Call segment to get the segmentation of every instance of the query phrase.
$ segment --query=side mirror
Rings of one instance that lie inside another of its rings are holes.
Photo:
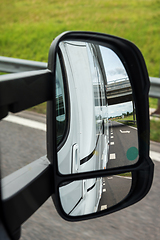
[[[152,184],[154,164],[149,157],[149,108],[148,101],[149,79],[145,63],[142,55],[136,46],[129,41],[109,35],[91,32],[66,32],[57,37],[53,42],[49,50],[48,69],[0,76],[0,119],[4,118],[10,112],[18,112],[48,100],[47,107],[47,155],[35,161],[0,180],[0,228],[14,239],[19,239],[21,226],[51,195],[58,212],[65,219],[69,221],[76,221],[89,219],[109,214],[129,206],[141,200],[148,192]]]
[[[54,166],[54,176],[55,192],[52,197],[58,211],[63,218],[71,221],[96,217],[107,214],[128,206],[140,200],[148,191],[152,181],[153,169],[153,164],[149,157],[149,130],[148,97],[149,84],[148,75],[142,55],[136,46],[126,40],[103,34],[86,32],[67,32],[57,37],[53,42],[50,49],[48,66],[53,74],[55,85],[55,103],[49,101],[47,114],[48,122],[47,128],[48,142],[48,158]],[[53,144],[57,144],[57,156],[52,150]],[[53,125],[56,121],[56,136],[52,134]],[[144,174],[144,165],[148,170]]]

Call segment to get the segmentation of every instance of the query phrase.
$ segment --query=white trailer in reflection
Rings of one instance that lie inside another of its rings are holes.
[[[83,42],[67,42],[69,41],[60,43],[59,50],[59,54],[57,55],[56,76],[56,97],[57,101],[56,105],[57,119],[57,133],[58,155],[58,164],[59,172],[63,174],[71,174],[98,170],[106,168],[108,160],[108,146],[109,136],[108,125],[107,106],[105,88],[107,83],[99,46]],[[102,192],[102,178],[97,178],[71,182],[61,185],[60,192],[61,203],[64,210],[67,214],[74,215],[81,215],[95,212],[97,211]]]

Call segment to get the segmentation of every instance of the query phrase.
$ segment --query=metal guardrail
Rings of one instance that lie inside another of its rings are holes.
[[[47,67],[47,63],[39,62],[38,61],[24,60],[15,58],[5,57],[0,56],[0,72],[13,73],[28,71],[32,71],[46,69]]]
[[[5,57],[0,56],[0,72],[13,73],[36,70],[45,69],[47,68],[47,63],[35,61],[25,60],[15,58]],[[159,98],[160,100],[160,78],[158,78],[150,77],[150,84],[151,82],[149,96],[155,98]]]
[[[151,82],[150,87],[149,96],[155,98],[159,98],[160,100],[160,78],[150,77],[150,84]]]
[[[132,90],[131,85],[129,80],[128,79],[126,80],[113,83],[110,83],[110,81],[107,85],[107,91],[108,95],[111,95],[113,93],[115,94],[120,92],[124,93],[130,91],[128,92],[132,92]]]

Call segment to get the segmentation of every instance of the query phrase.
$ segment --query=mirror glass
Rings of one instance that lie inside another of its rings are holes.
[[[59,188],[60,199],[62,207],[65,213],[71,216],[79,216],[93,213],[105,210],[115,205],[124,199],[128,194],[131,188],[132,181],[132,177],[130,171],[128,173],[101,178],[92,179],[88,179],[70,182],[61,184]]]
[[[57,53],[56,70],[56,106],[58,161],[58,167],[61,174],[70,174],[118,167],[135,164],[138,160],[138,140],[136,122],[136,111],[130,81],[127,73],[122,61],[114,51],[106,47],[87,42],[69,41],[65,41],[59,43],[59,49]]]

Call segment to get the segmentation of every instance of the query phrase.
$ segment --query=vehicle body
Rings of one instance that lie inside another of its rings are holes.
[[[57,110],[57,115],[56,119],[57,123],[57,131],[60,135],[57,135],[58,147],[58,164],[60,173],[64,174],[77,173],[89,171],[105,169],[108,161],[108,146],[107,141],[109,133],[107,126],[108,125],[107,110],[107,104],[105,96],[105,87],[106,83],[102,73],[102,71],[98,61],[98,54],[96,57],[96,50],[92,44],[79,42],[65,42],[60,44],[59,61],[57,58],[57,62],[56,83],[56,94],[57,98],[56,102]],[[62,205],[66,212],[72,214],[84,214],[97,211],[98,205],[102,191],[102,178],[95,179],[90,179],[72,182],[60,188],[60,194],[63,200]],[[63,68],[63,61],[67,69],[61,71],[58,69]],[[66,104],[69,104],[68,109],[68,115],[66,109]],[[64,110],[59,110],[62,105]],[[72,188],[72,199],[70,192]],[[63,79],[67,83],[62,83]],[[95,200],[90,202],[90,198]],[[85,201],[87,197],[89,201]],[[64,75],[60,72],[65,72]],[[59,104],[64,100],[64,103]]]

